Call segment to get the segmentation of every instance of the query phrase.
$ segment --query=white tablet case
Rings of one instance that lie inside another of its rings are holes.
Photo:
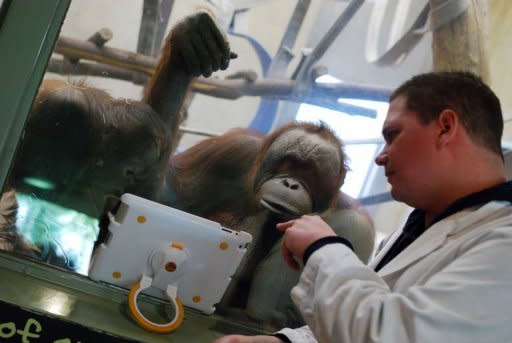
[[[89,277],[94,280],[103,281],[129,289],[140,280],[143,273],[153,278],[153,287],[142,292],[164,298],[163,291],[169,283],[177,286],[177,295],[183,305],[197,309],[208,314],[214,313],[216,303],[220,301],[252,238],[249,233],[231,230],[223,227],[218,223],[130,194],[122,194],[121,205],[115,215],[111,215],[109,227],[110,235],[108,241],[100,245],[94,255],[89,272]],[[173,260],[177,268],[173,271],[167,271],[162,267],[164,262]]]

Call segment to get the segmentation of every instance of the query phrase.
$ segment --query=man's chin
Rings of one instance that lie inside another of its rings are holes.
[[[391,190],[390,193],[393,200],[400,202],[404,202],[403,197],[400,193],[396,188],[396,187],[391,186]]]

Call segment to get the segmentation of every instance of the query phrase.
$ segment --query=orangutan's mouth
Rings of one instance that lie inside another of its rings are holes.
[[[285,218],[295,218],[299,216],[298,211],[289,208],[278,203],[277,203],[263,199],[260,199],[260,204],[267,209]]]

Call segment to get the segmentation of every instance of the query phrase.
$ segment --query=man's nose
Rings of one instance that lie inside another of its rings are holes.
[[[387,163],[388,157],[384,150],[377,155],[375,159],[375,163],[379,166],[383,166]]]

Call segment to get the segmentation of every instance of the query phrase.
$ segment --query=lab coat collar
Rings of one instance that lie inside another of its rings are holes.
[[[427,240],[438,246],[443,243],[446,238],[449,234],[449,225],[453,225],[453,222],[444,220],[450,218],[452,221],[460,217],[465,217],[464,213],[466,214],[472,212],[476,209],[485,207],[480,205],[495,201],[505,201],[512,204],[512,182],[510,181],[476,192],[457,200],[444,211],[436,218],[430,228],[422,228],[418,234],[420,228],[416,228],[418,220],[422,220],[424,212],[417,209],[412,212],[405,226],[405,230],[409,230],[412,234],[415,231],[414,235],[419,235],[419,237],[395,257],[403,255],[404,251],[414,249],[418,245],[417,241],[423,242]],[[388,239],[386,243],[369,264],[369,266],[375,269],[403,232],[404,228],[395,231]],[[448,226],[441,233],[439,229],[435,229],[435,234],[431,232],[440,221]],[[419,251],[414,250],[413,254],[416,255],[424,249],[419,249]],[[455,228],[461,227],[459,222]],[[479,211],[475,214],[479,217]],[[392,262],[395,258],[393,258],[388,264]]]
[[[481,206],[476,206],[454,214],[434,224],[398,255],[381,269],[378,273],[383,277],[396,272],[404,268],[432,252],[444,244],[447,239],[451,236],[457,234],[466,229],[472,228],[475,224],[479,224],[487,218],[491,219],[496,212],[506,207],[510,206],[510,202],[504,201],[494,201]],[[389,241],[375,259],[370,262],[369,266],[375,268],[375,267],[400,235],[403,230],[397,230],[397,232],[393,233]],[[507,213],[511,212],[510,209]]]

